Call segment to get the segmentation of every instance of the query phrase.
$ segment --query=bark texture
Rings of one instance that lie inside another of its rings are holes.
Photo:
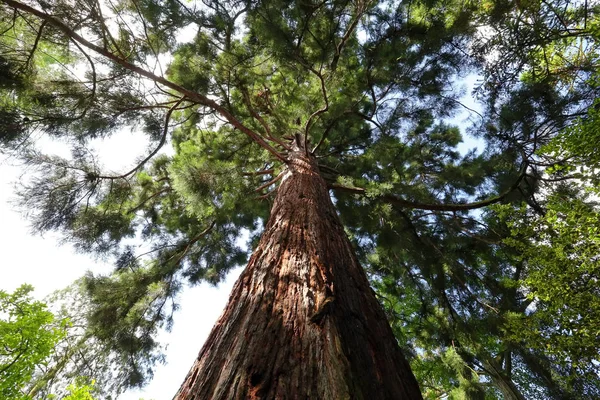
[[[325,181],[320,177],[316,161],[297,148],[289,156],[288,169],[278,189],[270,217],[262,237],[247,266],[234,287],[225,311],[213,329],[175,398],[179,400],[286,399],[320,399],[331,400],[354,399],[421,399],[420,390],[407,362],[402,355],[384,314],[356,257],[330,199]]]

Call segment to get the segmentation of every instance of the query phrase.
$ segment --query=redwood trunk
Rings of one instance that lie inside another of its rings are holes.
[[[213,329],[175,398],[188,400],[305,399],[329,400],[352,399],[421,399],[420,390],[407,362],[404,358],[383,312],[356,257],[330,199],[326,184],[320,175],[315,160],[297,149],[290,156],[287,171],[278,189],[270,217],[259,244],[234,287],[225,311]]]

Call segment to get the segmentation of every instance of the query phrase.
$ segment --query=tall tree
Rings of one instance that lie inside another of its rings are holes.
[[[159,326],[169,325],[182,280],[218,282],[232,266],[245,262],[248,254],[235,244],[241,230],[250,230],[252,254],[227,307],[179,391],[178,398],[421,398],[419,387],[397,344],[409,355],[426,396],[526,398],[527,392],[570,397],[547,366],[551,356],[504,334],[515,314],[525,316],[530,304],[518,283],[528,264],[503,240],[512,235],[498,209],[483,208],[499,203],[522,205],[533,215],[545,215],[545,203],[539,196],[545,164],[558,165],[564,160],[547,160],[537,151],[587,112],[598,92],[588,78],[597,68],[597,6],[560,0],[474,3],[455,0],[391,1],[207,1],[184,4],[178,1],[128,0],[104,3],[93,0],[44,2],[1,0],[1,137],[4,147],[39,172],[23,187],[22,198],[37,231],[59,230],[82,251],[116,257],[115,274],[85,278],[90,304],[87,321],[96,338],[118,354],[127,374],[126,385],[141,385],[151,374],[151,365],[159,356],[154,334]],[[153,147],[133,169],[122,173],[105,173],[89,148],[93,141],[127,129],[146,131]],[[43,153],[32,141],[40,132],[67,141],[73,149],[70,160]],[[462,102],[461,79],[474,74],[482,78],[475,90],[482,112],[469,108]],[[465,133],[476,134],[484,144],[485,150],[458,151]],[[471,123],[458,129],[450,120],[466,109]],[[362,263],[388,312],[387,319],[370,287]],[[170,137],[176,153],[170,156],[158,153]],[[149,245],[137,249],[127,238],[137,237]]]

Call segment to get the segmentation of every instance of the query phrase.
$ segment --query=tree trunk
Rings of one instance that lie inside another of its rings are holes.
[[[505,400],[526,400],[525,398],[513,381],[505,374],[500,365],[496,361],[489,359],[484,359],[482,363],[484,367],[490,374],[489,376],[494,384],[499,388]]]
[[[315,160],[297,146],[289,156],[288,168],[278,189],[270,217],[259,244],[234,287],[225,311],[213,329],[175,398],[188,400],[277,399],[319,399],[330,400],[353,399],[421,399],[420,390],[407,362],[402,355],[383,311],[376,299],[363,270],[359,264],[331,201],[325,181],[321,177]]]

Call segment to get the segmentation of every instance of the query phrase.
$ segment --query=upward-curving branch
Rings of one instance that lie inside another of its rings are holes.
[[[526,165],[516,180],[507,190],[496,196],[480,201],[468,203],[461,203],[439,204],[414,202],[406,200],[397,195],[391,194],[381,195],[378,199],[387,203],[393,204],[402,208],[416,209],[432,211],[467,211],[485,207],[499,202],[519,187],[520,183],[526,174]],[[336,184],[329,184],[329,188],[340,191],[362,195],[366,195],[366,189],[357,187],[352,187]]]

